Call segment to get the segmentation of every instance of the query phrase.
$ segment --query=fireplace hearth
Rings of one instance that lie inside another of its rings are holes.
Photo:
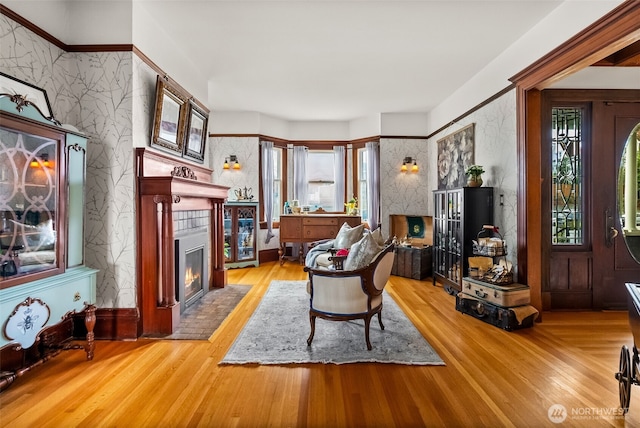
[[[208,291],[209,252],[208,247],[208,233],[206,230],[198,233],[179,237],[175,239],[175,254],[176,292],[180,306],[180,313],[184,312],[186,308],[195,303]]]

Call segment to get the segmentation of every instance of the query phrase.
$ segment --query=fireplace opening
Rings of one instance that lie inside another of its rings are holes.
[[[180,237],[175,240],[176,282],[176,294],[180,303],[180,312],[182,313],[186,308],[195,303],[208,291],[208,273],[209,267],[208,234],[205,232],[196,234]]]

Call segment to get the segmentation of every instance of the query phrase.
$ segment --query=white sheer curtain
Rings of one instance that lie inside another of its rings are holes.
[[[267,225],[267,231],[265,241],[268,245],[269,242],[274,236],[272,228],[273,211],[274,179],[274,163],[273,142],[269,141],[262,141],[261,144],[262,166],[262,176],[263,192],[262,197],[265,214],[265,218]]]
[[[345,197],[345,146],[334,146],[333,150],[334,154],[334,207],[335,211],[341,211],[344,209]]]
[[[307,204],[308,192],[307,170],[308,148],[303,146],[294,146],[293,151],[293,168],[294,172],[293,199],[297,199],[302,207]]]
[[[379,227],[380,223],[380,167],[379,142],[367,142],[365,145],[365,155],[367,158],[367,163],[369,170],[367,180],[368,205],[367,207],[369,220],[368,220],[370,229],[374,230]]]

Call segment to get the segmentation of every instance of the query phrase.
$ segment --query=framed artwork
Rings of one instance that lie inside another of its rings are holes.
[[[206,139],[208,116],[205,112],[198,107],[192,99],[189,104],[189,110],[187,127],[186,132],[186,138],[184,146],[184,156],[191,158],[201,163],[204,161],[204,154],[206,143]]]
[[[158,76],[156,86],[156,103],[153,132],[151,145],[182,154],[183,155],[185,122],[188,106],[186,98],[177,90],[169,84],[168,79]]]
[[[13,97],[17,95],[21,96],[20,102],[16,102],[18,110],[21,111],[21,106],[32,105],[37,108],[42,116],[57,123],[53,117],[51,108],[47,94],[45,90],[31,84],[22,81],[16,78],[0,72],[0,94]]]
[[[449,189],[459,187],[463,187],[467,181],[465,174],[466,169],[474,164],[475,122],[453,133],[448,135],[437,141],[438,149],[438,189]]]

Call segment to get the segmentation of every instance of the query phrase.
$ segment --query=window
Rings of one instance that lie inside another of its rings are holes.
[[[358,205],[363,222],[368,221],[369,219],[367,208],[368,206],[368,189],[367,180],[369,172],[368,159],[365,147],[357,149],[357,185]]]
[[[335,207],[335,193],[336,191],[334,179],[334,155],[333,151],[323,150],[309,150],[308,154],[307,177],[309,185],[307,198],[308,204],[312,210],[322,207],[326,211],[342,211],[344,207]]]
[[[278,227],[279,218],[282,213],[284,202],[291,198],[292,186],[286,182],[293,177],[292,165],[289,160],[292,152],[291,145],[303,145],[309,147],[307,163],[308,194],[307,203],[311,208],[320,207],[329,212],[345,212],[345,206],[335,206],[336,180],[334,176],[335,162],[334,146],[345,146],[345,165],[344,182],[346,202],[354,195],[358,200],[358,205],[363,221],[368,219],[367,206],[369,197],[367,185],[370,168],[367,164],[367,159],[364,141],[347,143],[343,142],[300,142],[292,143],[280,140],[274,142],[274,149],[273,217],[274,227]],[[260,205],[261,227],[266,229],[264,208],[262,204],[264,198],[260,198]],[[260,188],[263,188],[262,173],[260,179]],[[353,146],[353,152],[349,147]]]
[[[274,162],[273,164],[274,170],[273,197],[273,221],[276,222],[279,220],[284,203],[283,196],[283,148],[274,146],[273,150]]]
[[[551,231],[552,245],[559,246],[580,245],[584,244],[583,221],[584,212],[583,203],[583,187],[582,167],[583,135],[582,129],[583,109],[574,107],[552,108],[551,164],[552,178],[551,206],[552,212]]]

